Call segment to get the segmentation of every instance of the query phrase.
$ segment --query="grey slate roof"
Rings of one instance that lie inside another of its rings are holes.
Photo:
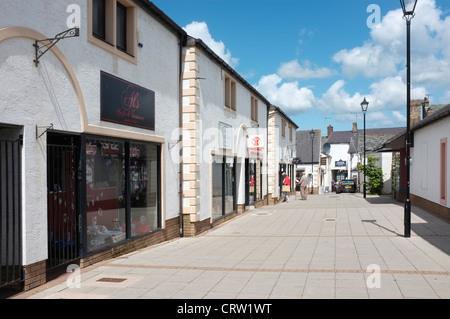
[[[310,136],[310,130],[304,131],[296,131],[296,153],[299,160],[298,164],[305,164],[318,163],[320,162],[321,144],[321,140],[322,138],[320,129],[315,130],[315,135],[313,141]],[[313,156],[311,155],[313,150]]]
[[[388,152],[397,151],[405,147],[405,142],[406,128],[402,128],[402,130],[397,134],[379,145],[375,147],[375,151],[382,152]],[[412,126],[411,129],[412,132],[435,122],[450,115],[450,104],[446,105],[441,105],[436,107],[436,111],[432,114],[428,116]]]
[[[364,154],[364,129],[359,129],[354,132],[352,130],[346,131],[333,131],[328,138],[323,144],[327,143],[330,144],[349,144],[349,153],[357,153]],[[367,129],[366,127],[365,134],[366,139],[365,144],[366,152],[370,152],[375,150],[381,145],[395,136],[405,131],[405,127],[396,127],[392,128],[383,128]]]
[[[370,152],[375,150],[381,145],[395,136],[405,131],[405,127],[395,127],[393,128],[366,129],[366,152]],[[363,154],[364,150],[364,130],[358,130],[359,134],[359,146],[358,151]]]
[[[450,115],[450,104],[442,106],[437,106],[435,112],[432,114],[423,119],[411,127],[412,132],[413,131],[425,126],[426,126],[434,122],[446,117]]]

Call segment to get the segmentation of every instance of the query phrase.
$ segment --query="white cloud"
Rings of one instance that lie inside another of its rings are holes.
[[[260,81],[254,87],[269,100],[273,104],[282,108],[285,112],[289,114],[311,110],[317,103],[313,93],[311,89],[303,87],[299,89],[298,82],[282,82],[282,78],[276,74],[273,74],[261,77]]]
[[[324,93],[320,101],[320,109],[326,113],[361,113],[361,109],[360,104],[364,97],[357,92],[352,96],[344,89],[345,81],[341,80],[338,80]]]
[[[365,117],[376,127],[403,126],[405,122],[406,84],[406,30],[405,21],[400,8],[386,13],[377,28],[372,28],[368,39],[360,46],[341,50],[335,53],[332,59],[341,66],[342,78],[333,82],[323,94],[314,93],[315,87],[300,87],[296,80],[315,79],[316,88],[318,84],[317,79],[323,79],[335,76],[335,71],[325,67],[321,67],[310,61],[299,61],[295,59],[280,64],[276,74],[264,75],[254,87],[273,104],[279,106],[290,116],[314,110],[333,115],[336,120],[354,121],[355,116],[362,116],[360,104],[364,97],[369,101],[369,110]],[[447,103],[450,99],[450,46],[450,17],[442,19],[442,12],[436,6],[435,0],[420,0],[416,8],[416,15],[412,21],[411,30],[411,99],[421,99],[430,93],[430,103]],[[234,58],[223,42],[214,40],[209,31],[206,23],[194,21],[184,28],[188,34],[201,40],[233,68],[237,67],[238,59]],[[353,81],[360,86],[364,83],[358,77],[360,76],[373,79],[372,84],[368,83],[365,92],[349,91],[346,87],[346,81]]]
[[[309,61],[304,61],[302,66],[299,64],[297,60],[293,60],[293,61],[282,63],[277,72],[281,77],[288,79],[301,79],[322,78],[331,77],[334,73],[333,71],[327,68],[320,68],[313,64]]]
[[[366,43],[361,47],[357,47],[349,50],[345,49],[340,51],[334,55],[333,60],[342,65],[342,69],[344,76],[353,77],[359,74],[361,74],[367,77],[377,77],[386,76],[396,72],[397,68],[397,61],[392,56],[388,55],[385,49],[381,46],[370,43]]]
[[[333,60],[341,65],[344,77],[354,77],[360,75],[379,80],[371,85],[374,94],[387,105],[392,104],[389,108],[397,108],[405,97],[400,88],[406,86],[406,26],[401,9],[389,11],[384,17],[379,26],[370,30],[370,38],[361,46],[349,49],[345,49],[338,52],[333,56]],[[446,94],[450,85],[450,77],[446,76],[450,73],[450,48],[448,44],[450,40],[450,17],[441,20],[442,12],[436,5],[435,0],[420,0],[417,5],[414,17],[411,22],[411,98],[423,98],[426,93],[442,92]],[[400,73],[402,81],[398,77]]]
[[[372,96],[376,97],[377,100],[382,107],[386,107],[394,109],[404,107],[405,103],[406,95],[406,84],[400,76],[394,76],[382,79],[378,82],[374,82],[370,87]]]
[[[236,58],[232,57],[231,53],[227,48],[226,50],[225,44],[221,41],[217,41],[213,39],[210,33],[207,24],[204,22],[200,22],[194,21],[189,24],[183,28],[190,36],[200,39],[212,50],[228,64],[233,68],[237,67],[239,60]]]
[[[403,123],[403,125],[406,125],[406,116],[405,116],[401,113],[398,111],[393,111],[392,114],[393,119],[398,123]]]

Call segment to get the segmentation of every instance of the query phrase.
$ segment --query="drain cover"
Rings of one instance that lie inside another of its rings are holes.
[[[118,283],[122,282],[126,280],[126,278],[116,278],[104,277],[99,279],[98,278],[97,282],[111,282]]]
[[[254,213],[251,215],[258,216],[266,216],[271,215],[271,213],[263,212],[257,212],[259,213]]]
[[[337,219],[335,218],[326,218],[323,220],[328,221],[334,221]]]

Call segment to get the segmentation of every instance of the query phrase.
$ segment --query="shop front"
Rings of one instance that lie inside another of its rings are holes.
[[[85,135],[80,136],[49,132],[47,149],[48,159],[48,209],[49,251],[48,268],[52,269],[93,253],[120,244],[129,239],[161,229],[160,188],[160,144],[99,136]]]
[[[224,155],[214,155],[212,163],[212,221],[217,220],[228,214],[232,213],[236,211],[236,157],[228,157]]]
[[[89,136],[86,140],[86,162],[85,185],[86,195],[84,204],[86,208],[86,254],[122,242],[127,239],[154,231],[161,228],[160,204],[160,160],[160,145],[153,143],[148,143],[133,141]]]

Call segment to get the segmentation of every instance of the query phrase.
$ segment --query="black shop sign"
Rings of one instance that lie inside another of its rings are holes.
[[[155,93],[152,91],[102,71],[100,85],[101,89],[100,114],[101,120],[111,122],[153,130],[155,129]]]
[[[346,161],[340,160],[339,161],[335,161],[335,167],[345,167],[346,165]]]

